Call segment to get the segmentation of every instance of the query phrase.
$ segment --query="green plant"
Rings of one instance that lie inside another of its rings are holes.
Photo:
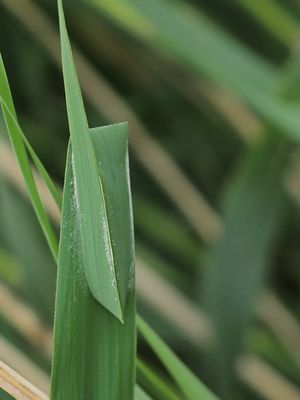
[[[83,107],[61,8],[60,13],[61,36],[56,22],[57,7],[53,0],[0,0],[0,45],[18,113],[17,119],[4,67],[1,61],[0,92],[3,111],[0,121],[0,359],[20,373],[21,377],[0,363],[0,373],[7,377],[5,389],[18,399],[21,380],[29,397],[47,398],[28,382],[49,394],[55,291],[57,285],[54,357],[52,372],[52,397],[71,398],[132,396],[157,400],[183,400],[213,397],[202,384],[202,379],[221,399],[254,400],[279,398],[290,400],[300,398],[299,255],[299,57],[298,46],[300,7],[296,0],[237,0],[229,2],[214,0],[65,0],[64,5],[76,68],[85,102]],[[126,287],[130,272],[132,240],[126,173],[127,129],[128,133],[135,233],[136,293]],[[61,76],[60,40],[63,44],[67,113]],[[106,288],[95,267],[100,256],[103,276],[115,284]],[[75,176],[81,181],[77,200],[73,197]],[[18,176],[18,167],[10,148],[15,151],[24,178]],[[102,211],[103,225],[94,211],[94,203]],[[79,207],[90,222],[86,225],[80,219]],[[90,181],[91,196],[85,196],[86,181]],[[125,394],[119,392],[125,379],[128,383]],[[128,128],[123,124],[107,124],[129,120]],[[59,224],[61,228],[61,245],[57,240]],[[90,237],[100,244],[96,250]],[[135,315],[138,337],[135,344]],[[12,399],[1,390],[0,397]],[[133,310],[136,296],[138,315]],[[78,126],[85,135],[76,135]],[[72,357],[59,358],[68,352]],[[12,147],[5,141],[9,135]],[[45,234],[40,234],[39,221]],[[172,347],[177,356],[165,344]]]
[[[134,399],[146,399],[147,395],[138,387],[135,391],[135,368],[136,348],[134,246],[127,144],[127,124],[116,124],[99,128],[89,129],[70,47],[61,0],[58,1],[64,80],[70,132],[70,141],[66,165],[63,200],[23,133],[18,123],[4,66],[1,58],[0,83],[0,99],[7,130],[24,178],[36,214],[58,267],[54,332],[54,349],[51,388],[51,399]],[[207,400],[216,398],[177,358],[140,317],[138,323],[139,329],[187,398],[191,400],[197,397]],[[61,228],[59,246],[38,192],[31,170],[27,150],[58,206],[62,206]]]

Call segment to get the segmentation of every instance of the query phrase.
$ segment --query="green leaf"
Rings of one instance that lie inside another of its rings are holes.
[[[6,103],[7,107],[16,119],[17,118],[10,89],[3,61],[2,56],[0,53],[0,93],[1,97],[5,103]]]
[[[147,323],[138,316],[137,321],[138,329],[146,340],[154,352],[171,375],[188,400],[193,400],[197,399],[206,400],[217,400],[217,397],[203,384],[199,380],[180,360],[172,351],[147,324]]]
[[[21,129],[19,129],[18,133],[23,141],[39,173],[44,180],[56,203],[59,209],[61,209],[61,202],[62,197],[48,173],[36,154],[34,150],[27,139],[25,135]],[[5,103],[6,107],[11,113],[12,117],[15,121],[14,124],[17,125],[17,117],[10,88],[1,54],[0,55],[0,97],[2,102]]]
[[[84,269],[90,290],[96,299],[113,314],[123,322],[123,312],[121,304],[121,289],[118,284],[117,278],[116,263],[109,223],[108,212],[101,175],[99,177],[94,147],[89,131],[81,93],[75,68],[65,22],[62,1],[58,0],[58,4],[61,40],[63,71],[72,150],[76,202],[78,209],[79,226],[82,246],[82,254]],[[127,265],[128,271],[131,265]],[[122,297],[124,305],[124,294]],[[129,272],[124,275],[129,276]]]
[[[98,171],[102,181],[104,198],[105,202],[113,255],[121,304],[123,309],[125,306],[128,285],[131,285],[131,280],[134,275],[134,249],[132,203],[131,198],[129,176],[128,153],[128,144],[127,123],[121,123],[98,128],[91,129],[91,134],[95,151],[97,156]]]
[[[27,187],[32,204],[48,243],[54,259],[56,259],[58,250],[57,244],[56,235],[50,223],[46,212],[40,198],[33,176],[25,146],[22,138],[23,134],[21,129],[15,117],[15,113],[8,85],[6,84],[7,80],[3,63],[0,57],[0,82],[1,80],[0,89],[0,99],[2,110],[10,140],[12,145]],[[4,101],[3,95],[5,96],[7,101]]]
[[[77,202],[71,150],[70,146],[67,162],[64,191],[57,286],[54,340],[54,354],[52,372],[51,399],[55,400],[76,399],[80,400],[84,398],[110,400],[132,400],[135,380],[135,350],[136,346],[135,323],[135,306],[134,275],[130,276],[127,298],[124,310],[124,324],[122,324],[103,306],[91,294],[84,270],[83,245],[82,240],[89,240],[89,236],[82,239],[80,232],[81,219],[77,217],[79,212]],[[102,165],[103,150],[101,147],[107,138],[102,138],[108,133],[118,136],[118,127],[108,127],[103,129],[104,133],[100,129],[93,132],[93,137],[98,163]],[[112,208],[119,196],[114,197],[108,188]],[[126,188],[124,202],[129,200],[125,198],[128,191]],[[128,223],[127,215],[122,222]],[[123,184],[128,185],[127,178]],[[113,219],[118,215],[111,215]],[[109,152],[114,150],[106,148]],[[112,178],[115,176],[112,170]]]
[[[145,386],[153,395],[160,400],[181,400],[169,387],[165,382],[162,377],[161,377],[150,368],[143,362],[141,360],[137,359],[138,380],[144,382],[143,386]]]

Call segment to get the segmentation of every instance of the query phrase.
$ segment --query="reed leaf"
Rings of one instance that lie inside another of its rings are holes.
[[[57,258],[58,248],[57,246],[56,235],[50,223],[46,212],[39,195],[33,176],[29,160],[24,143],[22,131],[16,119],[16,116],[10,92],[2,58],[0,58],[0,100],[3,114],[11,143],[17,159],[28,190],[33,207],[42,228],[51,251],[55,260]]]
[[[121,399],[132,400],[135,380],[135,309],[134,276],[131,277],[125,308],[123,324],[95,299],[90,291],[84,270],[85,266],[82,254],[82,241],[80,232],[77,201],[71,150],[69,150],[65,181],[58,270],[55,322],[54,345],[54,353],[51,391],[53,400],[71,398],[75,400],[85,398],[97,398],[115,400]],[[103,143],[103,132],[98,130],[92,134],[97,150]],[[114,135],[113,128],[104,128],[105,134]],[[102,159],[96,150],[97,158],[101,163]],[[123,221],[119,219],[119,224],[126,223],[126,217]],[[108,156],[107,162],[114,160]]]
[[[148,366],[141,360],[137,359],[137,364],[138,380],[142,381],[144,384],[143,386],[147,388],[150,393],[154,394],[154,397],[160,400],[181,400],[181,398],[176,394],[174,392],[165,382],[162,377],[157,374]]]
[[[58,208],[61,208],[61,195],[57,189],[56,186],[50,177],[47,171],[39,159],[31,145],[27,139],[26,136],[19,126],[18,131],[20,137],[23,141],[26,148],[29,153],[36,168],[40,175],[44,180],[56,203]],[[13,123],[16,127],[18,125],[16,112],[7,76],[3,61],[1,54],[0,55],[0,95],[1,101],[5,107],[10,113],[11,117],[14,121]],[[16,155],[17,157],[21,157],[21,153],[17,152]]]
[[[73,154],[74,176],[76,189],[75,194],[77,198],[80,222],[79,226],[82,245],[82,254],[85,274],[91,291],[97,300],[121,321],[123,321],[123,313],[120,296],[121,289],[117,280],[116,262],[109,225],[108,214],[102,179],[98,172],[95,152],[89,130],[81,93],[75,68],[65,22],[62,1],[58,1],[62,56],[62,60],[68,117]],[[122,282],[122,285],[127,286],[128,282]]]

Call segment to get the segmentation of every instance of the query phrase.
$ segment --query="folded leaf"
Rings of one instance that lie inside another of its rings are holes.
[[[64,189],[57,285],[54,339],[54,354],[52,370],[51,399],[56,400],[70,399],[74,400],[91,399],[114,400],[132,400],[134,395],[136,339],[135,328],[135,294],[133,269],[124,310],[124,324],[122,324],[103,306],[91,294],[84,269],[83,246],[80,230],[81,220],[78,216],[78,211],[71,149],[70,145],[68,156]],[[103,143],[102,132],[93,131],[93,140],[97,148]],[[97,158],[100,164],[101,160],[96,150]],[[112,202],[116,201],[111,197]],[[83,239],[89,240],[89,237]]]
[[[72,151],[72,161],[74,176],[74,189],[77,211],[77,217],[80,221],[79,228],[82,246],[82,259],[89,288],[96,300],[100,303],[119,319],[123,322],[123,313],[117,280],[109,223],[102,179],[99,175],[93,143],[90,135],[81,93],[73,59],[63,12],[62,1],[58,0],[58,4],[64,80]]]
[[[104,198],[111,242],[114,266],[116,273],[117,281],[122,308],[124,308],[128,289],[128,285],[132,285],[131,279],[134,273],[134,253],[133,222],[129,176],[128,157],[128,144],[127,123],[121,123],[98,128],[91,129],[91,134],[97,158],[98,170],[102,182]]]

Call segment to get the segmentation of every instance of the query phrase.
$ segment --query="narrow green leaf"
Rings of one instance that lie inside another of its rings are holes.
[[[128,287],[131,283],[130,280],[134,274],[134,247],[132,206],[129,177],[128,154],[128,144],[127,123],[121,123],[98,128],[95,128],[90,131],[95,151],[97,155],[98,172],[101,178],[105,203],[114,263],[122,308],[125,307],[126,298]]]
[[[161,377],[156,373],[149,368],[144,362],[137,358],[137,363],[138,381],[146,382],[142,385],[147,388],[154,396],[160,400],[181,400],[169,387],[165,382],[162,377]]]
[[[3,100],[6,104],[8,108],[15,118],[16,120],[17,118],[10,89],[8,80],[6,72],[3,61],[2,55],[0,53],[0,94]]]
[[[78,215],[79,211],[77,201],[71,149],[69,150],[67,162],[65,182],[59,255],[54,338],[54,354],[52,372],[51,400],[79,399],[132,400],[135,380],[135,350],[136,346],[135,323],[135,311],[134,274],[132,269],[124,313],[124,324],[122,324],[91,295],[84,270],[83,247],[80,229],[81,219]],[[99,168],[102,164],[103,149],[98,153],[104,142],[101,130],[93,131],[93,137]],[[113,133],[110,128],[104,128],[105,134],[109,132],[118,138],[118,126]],[[110,198],[112,208],[119,197]],[[118,222],[128,224],[128,216]],[[116,209],[117,215],[110,214],[110,218],[120,218]],[[128,201],[128,190],[125,190],[125,197],[124,201]],[[105,184],[109,196],[111,195],[110,188]],[[128,185],[127,174],[125,174],[126,179],[124,185]],[[112,170],[112,182],[115,175]],[[106,148],[109,153],[113,150]]]
[[[113,314],[123,322],[123,315],[116,273],[114,256],[107,212],[107,206],[104,194],[103,183],[98,173],[95,153],[91,137],[88,130],[88,125],[72,54],[64,17],[62,1],[58,0],[59,19],[61,40],[63,70],[70,134],[73,152],[72,160],[74,172],[75,193],[78,210],[79,225],[82,247],[82,254],[84,269],[90,290],[96,299]]]
[[[50,223],[46,212],[41,201],[33,176],[30,164],[22,138],[22,131],[14,116],[8,108],[5,102],[0,98],[3,113],[8,133],[17,159],[27,187],[33,207],[45,235],[54,259],[56,259],[58,251],[56,235]]]
[[[18,130],[19,134],[25,145],[39,173],[44,180],[56,203],[59,209],[61,209],[61,199],[62,197],[48,173],[43,165],[40,161],[34,150],[30,144],[22,130]],[[5,104],[7,108],[10,112],[15,120],[15,124],[17,124],[17,117],[10,88],[1,54],[0,55],[0,97]]]
[[[193,400],[197,399],[206,400],[216,400],[217,398],[205,385],[201,383],[197,377],[188,369],[172,351],[147,324],[147,323],[139,317],[137,319],[137,325],[139,330],[157,356],[176,382],[188,400]]]

